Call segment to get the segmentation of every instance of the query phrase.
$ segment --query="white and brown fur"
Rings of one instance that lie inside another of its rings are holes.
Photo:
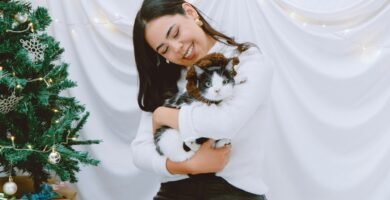
[[[212,53],[199,60],[188,70],[186,78],[187,81],[186,86],[187,91],[181,94],[177,94],[171,98],[166,100],[164,106],[168,107],[179,108],[184,104],[190,104],[196,101],[208,104],[219,104],[233,95],[233,89],[236,82],[234,78],[236,74],[234,67],[239,63],[238,57],[229,58],[225,58],[223,54],[217,53]],[[208,140],[208,138],[198,138],[191,140],[183,141],[178,130],[165,126],[157,130],[154,136],[154,141],[156,148],[160,155],[164,155],[174,162],[178,162],[186,160],[192,157],[202,144]],[[218,148],[230,143],[230,139],[218,139],[214,144],[216,148]],[[240,83],[246,81],[240,79]]]

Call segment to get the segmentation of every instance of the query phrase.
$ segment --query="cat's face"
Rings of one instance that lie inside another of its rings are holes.
[[[198,80],[198,88],[202,96],[207,99],[214,101],[220,101],[229,97],[233,95],[234,80],[228,68],[221,66],[213,66],[206,69],[202,69],[195,66],[195,69],[197,73]]]

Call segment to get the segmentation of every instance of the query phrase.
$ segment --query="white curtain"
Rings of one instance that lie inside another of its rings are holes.
[[[390,10],[390,0],[198,0],[192,2],[200,8],[219,29],[241,41],[250,41],[259,45],[264,54],[272,58],[276,65],[267,130],[257,130],[266,133],[263,141],[258,142],[266,146],[265,178],[270,190],[267,195],[269,200],[390,200]],[[146,200],[152,198],[158,188],[157,178],[134,168],[129,150],[131,141],[135,135],[140,113],[136,102],[137,88],[137,76],[133,55],[132,40],[132,25],[135,14],[140,5],[140,0],[117,0],[113,1],[91,0],[39,0],[33,3],[46,5],[54,19],[51,31],[65,49],[64,60],[70,63],[70,78],[78,82],[78,87],[68,92],[85,104],[91,115],[83,132],[84,138],[104,140],[103,144],[86,147],[93,156],[101,161],[100,167],[84,167],[79,175],[79,200],[122,199]]]

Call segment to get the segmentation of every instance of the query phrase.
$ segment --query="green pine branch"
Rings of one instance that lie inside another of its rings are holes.
[[[61,55],[65,51],[55,39],[45,33],[46,28],[50,25],[51,19],[46,9],[41,7],[32,10],[31,5],[22,3],[18,1],[0,0],[0,67],[0,102],[14,95],[20,98],[8,113],[0,113],[0,165],[6,173],[13,172],[17,169],[31,175],[35,183],[35,187],[39,189],[39,184],[47,180],[52,172],[59,176],[61,180],[77,181],[77,174],[80,165],[98,165],[99,161],[92,158],[88,153],[74,149],[74,145],[84,145],[99,144],[101,140],[80,140],[79,137],[83,127],[86,123],[89,115],[84,106],[76,98],[61,96],[62,91],[78,86],[75,82],[68,78],[68,64],[61,60]],[[22,41],[31,41],[36,36],[38,43],[45,46],[41,61],[38,54],[23,46]],[[48,162],[48,157],[53,152],[58,152],[61,156],[59,163]]]

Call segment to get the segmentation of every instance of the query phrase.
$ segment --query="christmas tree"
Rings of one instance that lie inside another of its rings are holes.
[[[27,173],[33,178],[36,190],[40,187],[41,183],[46,181],[53,173],[64,181],[77,182],[76,174],[79,170],[79,164],[97,165],[98,161],[90,157],[87,152],[78,151],[71,147],[75,145],[86,145],[100,143],[96,140],[78,140],[79,133],[88,118],[89,113],[85,111],[85,107],[74,98],[61,95],[62,91],[76,86],[75,82],[69,80],[67,71],[68,65],[60,60],[60,55],[65,51],[54,38],[46,34],[45,30],[49,26],[51,19],[46,9],[41,7],[34,9],[27,2],[11,0],[0,0],[0,170],[12,177],[16,171]],[[3,188],[10,187],[11,194],[13,184],[11,180]]]

